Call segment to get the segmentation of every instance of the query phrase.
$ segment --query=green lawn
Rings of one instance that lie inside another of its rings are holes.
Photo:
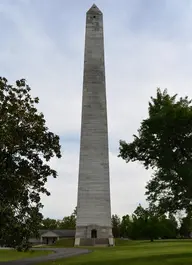
[[[46,248],[73,248],[74,246],[74,240],[73,238],[71,239],[62,239],[55,242],[54,244],[50,245],[42,245],[34,246],[34,248],[43,248],[41,247]]]
[[[57,241],[52,245],[50,246],[53,247],[59,248],[62,247],[67,247],[65,248],[70,247],[68,248],[74,247],[74,239],[72,238],[70,239],[62,239]]]
[[[6,261],[17,260],[25,258],[31,258],[39,256],[43,256],[44,254],[44,256],[49,254],[53,252],[49,251],[43,251],[39,250],[35,251],[21,252],[19,252],[15,250],[8,250],[0,249],[0,262],[2,261]]]
[[[93,248],[93,252],[89,254],[51,262],[38,264],[41,265],[91,265],[192,265],[192,241],[165,241],[153,242],[153,243],[145,241],[116,241],[117,245],[116,247],[102,248]]]

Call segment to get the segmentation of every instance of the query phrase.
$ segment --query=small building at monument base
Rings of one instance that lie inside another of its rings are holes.
[[[38,238],[32,238],[28,241],[31,243],[34,244],[46,244],[48,245],[53,244],[57,241],[61,239],[74,238],[75,236],[75,230],[41,230],[39,231],[40,237]]]

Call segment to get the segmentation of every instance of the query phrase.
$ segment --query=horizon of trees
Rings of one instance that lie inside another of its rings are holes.
[[[159,238],[164,239],[189,238],[191,234],[192,230],[192,216],[188,215],[177,218],[174,214],[170,213],[164,214],[160,214],[152,209],[148,208],[144,208],[139,204],[135,210],[130,216],[129,214],[122,216],[122,218],[117,215],[116,214],[112,215],[112,226],[113,236],[116,238],[127,238],[135,240],[148,240],[152,241]],[[76,223],[76,207],[72,214],[61,219],[43,218],[43,219],[39,228],[42,229],[54,230],[57,229],[75,229]]]
[[[146,191],[147,199],[151,207],[163,214],[168,212],[175,213],[179,211],[184,211],[188,216],[192,211],[192,101],[187,96],[178,98],[177,94],[173,95],[168,94],[167,88],[162,91],[158,88],[155,97],[152,97],[148,104],[148,117],[142,120],[140,126],[137,131],[137,134],[133,135],[133,140],[127,143],[126,141],[120,139],[119,156],[128,163],[137,161],[141,163],[146,170],[152,169],[153,173],[146,186]]]

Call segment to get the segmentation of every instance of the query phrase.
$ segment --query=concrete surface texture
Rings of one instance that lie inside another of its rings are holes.
[[[93,5],[88,11],[86,15],[86,30],[85,43],[84,66],[83,91],[82,108],[81,133],[79,170],[78,191],[77,216],[76,229],[76,245],[81,244],[81,239],[90,238],[112,238],[111,219],[110,187],[109,166],[108,143],[108,132],[107,113],[106,94],[105,73],[104,50],[103,16],[103,15],[96,5]]]

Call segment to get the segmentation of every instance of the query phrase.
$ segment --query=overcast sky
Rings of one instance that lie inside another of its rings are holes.
[[[105,43],[109,135],[111,184],[112,213],[122,215],[132,212],[140,202],[145,207],[145,186],[150,177],[150,173],[137,163],[126,164],[122,159],[118,157],[119,139],[132,140],[132,136],[138,129],[142,120],[147,117],[148,103],[150,96],[155,95],[156,87],[168,88],[168,92],[192,97],[192,0],[98,0],[94,2],[101,9],[104,15]],[[93,4],[92,0],[0,0],[0,75],[5,77],[11,82],[21,78],[26,78],[28,83],[31,87],[33,96],[39,96],[40,102],[38,109],[44,113],[49,129],[60,135],[63,155],[61,160],[54,159],[51,164],[58,172],[58,178],[53,180],[50,176],[47,186],[51,192],[51,196],[42,198],[44,205],[43,213],[46,217],[59,218],[71,214],[76,205],[80,138],[81,101],[82,91],[84,39],[85,29],[85,13]]]

